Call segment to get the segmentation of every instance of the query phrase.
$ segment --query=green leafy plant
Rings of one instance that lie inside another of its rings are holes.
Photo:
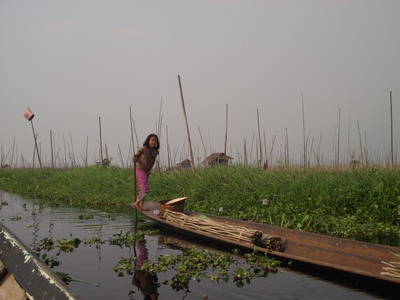
[[[189,287],[190,281],[196,281],[200,283],[201,279],[207,278],[218,283],[221,282],[228,282],[231,277],[238,287],[242,287],[245,283],[250,284],[253,278],[264,277],[271,273],[276,273],[278,264],[277,260],[269,259],[266,255],[261,256],[254,253],[245,255],[245,262],[241,262],[232,255],[226,252],[216,252],[208,250],[201,250],[194,248],[182,249],[182,254],[176,255],[167,254],[159,256],[157,262],[146,261],[141,265],[140,270],[153,274],[170,271],[174,273],[170,280],[164,281],[163,284],[170,284],[173,289],[179,291],[179,290],[190,291]],[[123,276],[124,272],[130,275],[134,273],[136,266],[136,258],[122,258],[117,264],[114,270],[119,276]],[[242,267],[231,270],[233,265]]]

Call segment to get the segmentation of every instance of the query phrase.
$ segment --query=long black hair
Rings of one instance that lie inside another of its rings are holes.
[[[149,146],[149,142],[152,137],[155,137],[157,141],[157,143],[155,147],[155,148],[157,151],[160,147],[160,145],[158,137],[156,134],[152,134],[148,135],[148,136],[143,144],[143,146],[147,146],[145,147],[150,148]]]

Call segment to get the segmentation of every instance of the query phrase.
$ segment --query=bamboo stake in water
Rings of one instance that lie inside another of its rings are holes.
[[[392,93],[390,90],[390,114],[391,132],[391,166],[394,167],[394,159],[393,142],[393,119],[392,102]]]
[[[303,129],[303,158],[304,168],[308,167],[307,166],[307,153],[306,146],[305,129],[305,124],[304,107],[304,103],[303,92],[302,94],[302,111]]]
[[[264,169],[268,169],[267,154],[266,136],[265,131],[263,131],[264,143],[264,151],[265,163],[263,163],[263,167]]]
[[[198,127],[198,129],[201,140],[204,151],[204,158],[208,157],[207,156],[207,153],[205,145],[203,139],[200,129],[200,127]]]
[[[247,150],[246,147],[246,139],[244,139],[244,166],[247,166],[248,164]]]
[[[259,151],[260,155],[259,160],[257,164],[263,165],[262,164],[263,159],[262,150],[262,146],[261,137],[260,128],[259,115],[259,111],[257,107],[257,124],[258,128],[259,144]]]
[[[102,142],[101,124],[101,118],[99,115],[99,127],[100,143],[100,155],[101,165],[103,162],[103,157]]]
[[[71,129],[69,128],[70,141],[71,141],[72,156],[71,160],[73,167],[76,166],[76,162],[74,150],[72,135],[71,133]]]
[[[270,162],[272,158],[274,146],[276,138],[276,135],[273,135],[271,148],[270,152],[268,156],[268,159],[266,159]]]
[[[170,147],[169,142],[168,129],[168,125],[166,125],[166,131],[167,147],[167,161],[168,169],[171,169],[171,160]]]
[[[15,145],[15,137],[14,135],[13,144],[11,158],[10,164],[10,168],[14,167],[13,166],[14,155]]]
[[[57,156],[55,155],[56,153],[56,138],[54,130],[52,133],[53,146],[54,160],[54,168],[57,168]]]
[[[65,136],[63,132],[63,140],[64,156],[64,168],[67,168],[67,159],[66,154],[67,156],[66,152],[66,149]]]
[[[51,155],[51,168],[54,169],[54,162],[53,149],[53,145],[52,134],[52,130],[50,130],[50,139]]]
[[[135,150],[133,136],[133,122],[131,108],[130,106],[130,123],[131,133],[132,151],[132,160],[135,154]],[[133,162],[133,166],[134,184],[134,202],[136,202],[137,198],[137,187],[136,168],[136,164],[137,163]],[[137,232],[138,222],[138,214],[136,206],[135,207],[135,218],[134,227],[135,233]]]
[[[227,144],[228,128],[228,104],[226,104],[226,124],[225,137],[224,150],[224,154],[226,154],[227,148]]]
[[[289,149],[288,134],[288,129],[286,128],[285,146],[286,148],[286,167],[289,168],[289,163],[290,165],[289,159],[290,161]]]
[[[182,105],[185,121],[187,132],[188,141],[189,147],[189,152],[192,163],[191,166],[192,166],[192,170],[195,170],[195,163],[193,154],[191,141],[189,128],[186,111],[185,106],[183,93],[181,81],[179,74],[178,77],[180,92]]]
[[[39,164],[41,170],[41,174],[43,178],[44,177],[43,173],[41,160],[39,151],[37,143],[37,137],[35,133],[33,122],[32,118],[31,120],[30,120],[33,133],[35,145],[36,150],[38,158]]]
[[[336,167],[339,168],[339,162],[340,158],[339,160],[340,146],[340,127],[341,115],[341,111],[339,107],[339,116],[338,127],[338,131],[337,148],[337,152]]]
[[[360,155],[361,163],[364,163],[363,153],[362,140],[360,128],[358,119],[357,121],[358,131],[359,135],[360,151]]]
[[[88,164],[87,162],[88,158],[88,137],[87,135],[86,144],[85,159],[85,165],[87,168]]]

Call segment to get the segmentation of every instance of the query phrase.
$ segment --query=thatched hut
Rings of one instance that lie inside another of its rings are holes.
[[[104,158],[101,162],[101,160],[96,161],[96,166],[103,166],[107,167],[109,166],[111,162],[108,158]]]
[[[186,159],[180,162],[177,162],[175,166],[176,169],[187,169],[191,168],[191,161],[188,159]]]
[[[221,166],[226,165],[230,162],[229,161],[233,159],[232,157],[228,156],[224,153],[213,153],[211,154],[201,163],[205,166],[213,166],[217,165]]]

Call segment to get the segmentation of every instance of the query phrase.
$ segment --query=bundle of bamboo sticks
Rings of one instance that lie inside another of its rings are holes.
[[[275,251],[284,251],[287,243],[279,237],[265,234],[261,231],[245,228],[247,227],[234,226],[232,225],[214,221],[209,219],[201,219],[179,212],[173,211],[166,209],[163,216],[166,221],[176,224],[180,226],[189,228],[193,230],[210,234],[231,240],[250,243],[255,245]]]
[[[385,271],[380,273],[382,274],[380,275],[384,275],[393,277],[400,278],[400,262],[398,261],[389,262],[381,261],[387,267],[383,267],[381,268]],[[400,258],[400,254],[393,253],[396,257]]]

